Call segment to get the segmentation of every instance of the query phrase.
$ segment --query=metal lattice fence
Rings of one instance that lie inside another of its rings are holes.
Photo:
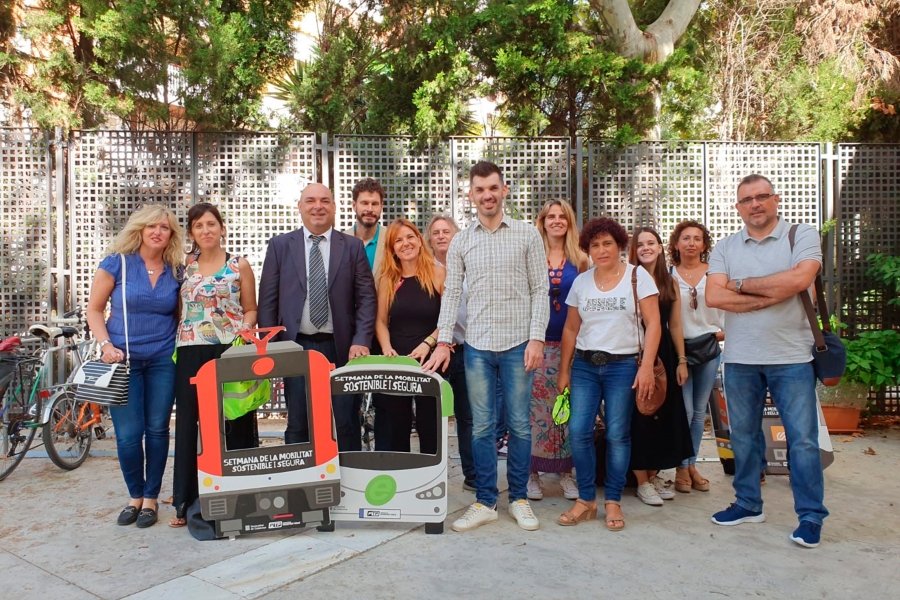
[[[706,224],[715,241],[740,230],[743,225],[734,206],[736,189],[741,178],[754,172],[768,176],[781,198],[779,211],[788,221],[806,223],[818,228],[821,224],[821,199],[820,145],[816,143],[647,142],[619,150],[595,141],[587,144],[589,197],[586,203],[586,217],[606,216],[616,219],[630,229],[639,226],[654,226],[665,240],[677,224],[686,219],[696,219]]]
[[[40,130],[0,128],[0,224],[0,271],[2,278],[0,285],[0,306],[2,314],[0,329],[0,339],[26,331],[31,323],[46,317],[51,309],[51,268],[53,253],[52,223],[56,220],[52,198],[52,168],[48,134]]]

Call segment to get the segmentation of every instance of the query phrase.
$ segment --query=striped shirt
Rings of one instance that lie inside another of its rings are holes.
[[[127,270],[127,283],[126,287],[128,320],[128,349],[131,359],[146,360],[164,356],[171,356],[175,348],[178,300],[180,285],[168,264],[164,265],[163,271],[159,276],[155,287],[151,286],[146,266],[141,256],[136,253],[125,255]],[[111,343],[121,351],[126,352],[122,298],[121,263],[120,255],[114,254],[103,259],[98,267],[114,277],[115,285],[110,297],[110,316],[106,324]]]
[[[467,285],[467,310],[466,343],[479,350],[499,352],[507,350],[530,340],[544,341],[549,317],[549,287],[544,246],[537,229],[533,225],[505,216],[496,230],[490,231],[478,220],[454,237],[449,247],[446,262],[447,275],[438,326],[440,342],[451,343],[465,281]]]

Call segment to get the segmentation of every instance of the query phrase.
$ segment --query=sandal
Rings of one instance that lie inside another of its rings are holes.
[[[186,523],[186,518],[182,517],[175,516],[168,522],[168,526],[172,528],[180,528],[186,526],[187,522]]]
[[[611,531],[619,531],[625,528],[625,524],[624,517],[621,513],[621,507],[620,502],[607,500],[603,503],[606,511],[605,521],[607,529]],[[608,507],[610,505],[614,505],[618,508],[620,515],[619,517],[611,516],[610,517]]]
[[[690,472],[687,473],[687,477],[684,476],[685,469],[680,468],[676,469],[676,474],[673,487],[677,492],[684,493],[690,493],[692,488],[693,482],[690,476]]]
[[[699,473],[696,468],[692,468],[689,472],[691,480],[691,485],[692,489],[702,492],[708,492],[710,488],[709,481],[701,475]]]
[[[583,521],[588,521],[596,518],[598,508],[596,500],[589,502],[579,498],[575,502],[573,506],[559,517],[558,524],[564,526],[573,526]]]

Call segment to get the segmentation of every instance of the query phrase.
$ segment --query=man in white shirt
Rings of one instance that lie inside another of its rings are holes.
[[[477,221],[454,237],[447,254],[445,289],[438,326],[438,346],[424,366],[425,371],[443,370],[448,364],[464,279],[467,285],[467,324],[465,346],[465,371],[473,418],[473,451],[476,474],[476,502],[451,527],[456,531],[468,531],[497,519],[497,453],[495,443],[496,411],[495,396],[499,379],[505,404],[509,434],[508,451],[509,513],[524,530],[537,530],[540,524],[528,504],[526,487],[529,473],[531,445],[530,410],[534,371],[542,362],[545,333],[549,317],[549,285],[543,241],[534,225],[505,216],[503,208],[508,188],[497,165],[482,160],[471,167],[469,196],[477,211]]]

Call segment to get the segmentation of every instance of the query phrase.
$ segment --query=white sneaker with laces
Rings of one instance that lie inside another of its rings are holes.
[[[525,530],[532,531],[539,529],[539,521],[532,511],[530,505],[526,499],[521,499],[509,504],[508,511],[510,515],[515,519],[520,527]]]
[[[538,501],[542,500],[543,496],[539,474],[535,473],[531,473],[527,482],[526,493],[528,499]]]
[[[653,486],[660,498],[664,500],[671,500],[675,497],[675,493],[660,476],[655,476],[650,478],[650,482]]]
[[[560,484],[562,488],[565,499],[574,500],[579,497],[579,490],[576,482],[571,473],[564,473],[561,477]]]
[[[648,481],[639,485],[636,492],[636,496],[645,504],[653,506],[662,506],[664,503],[662,499],[657,492],[652,483]]]
[[[484,524],[498,520],[498,515],[496,507],[488,507],[478,502],[470,506],[464,515],[451,524],[451,529],[458,532],[470,531]]]

